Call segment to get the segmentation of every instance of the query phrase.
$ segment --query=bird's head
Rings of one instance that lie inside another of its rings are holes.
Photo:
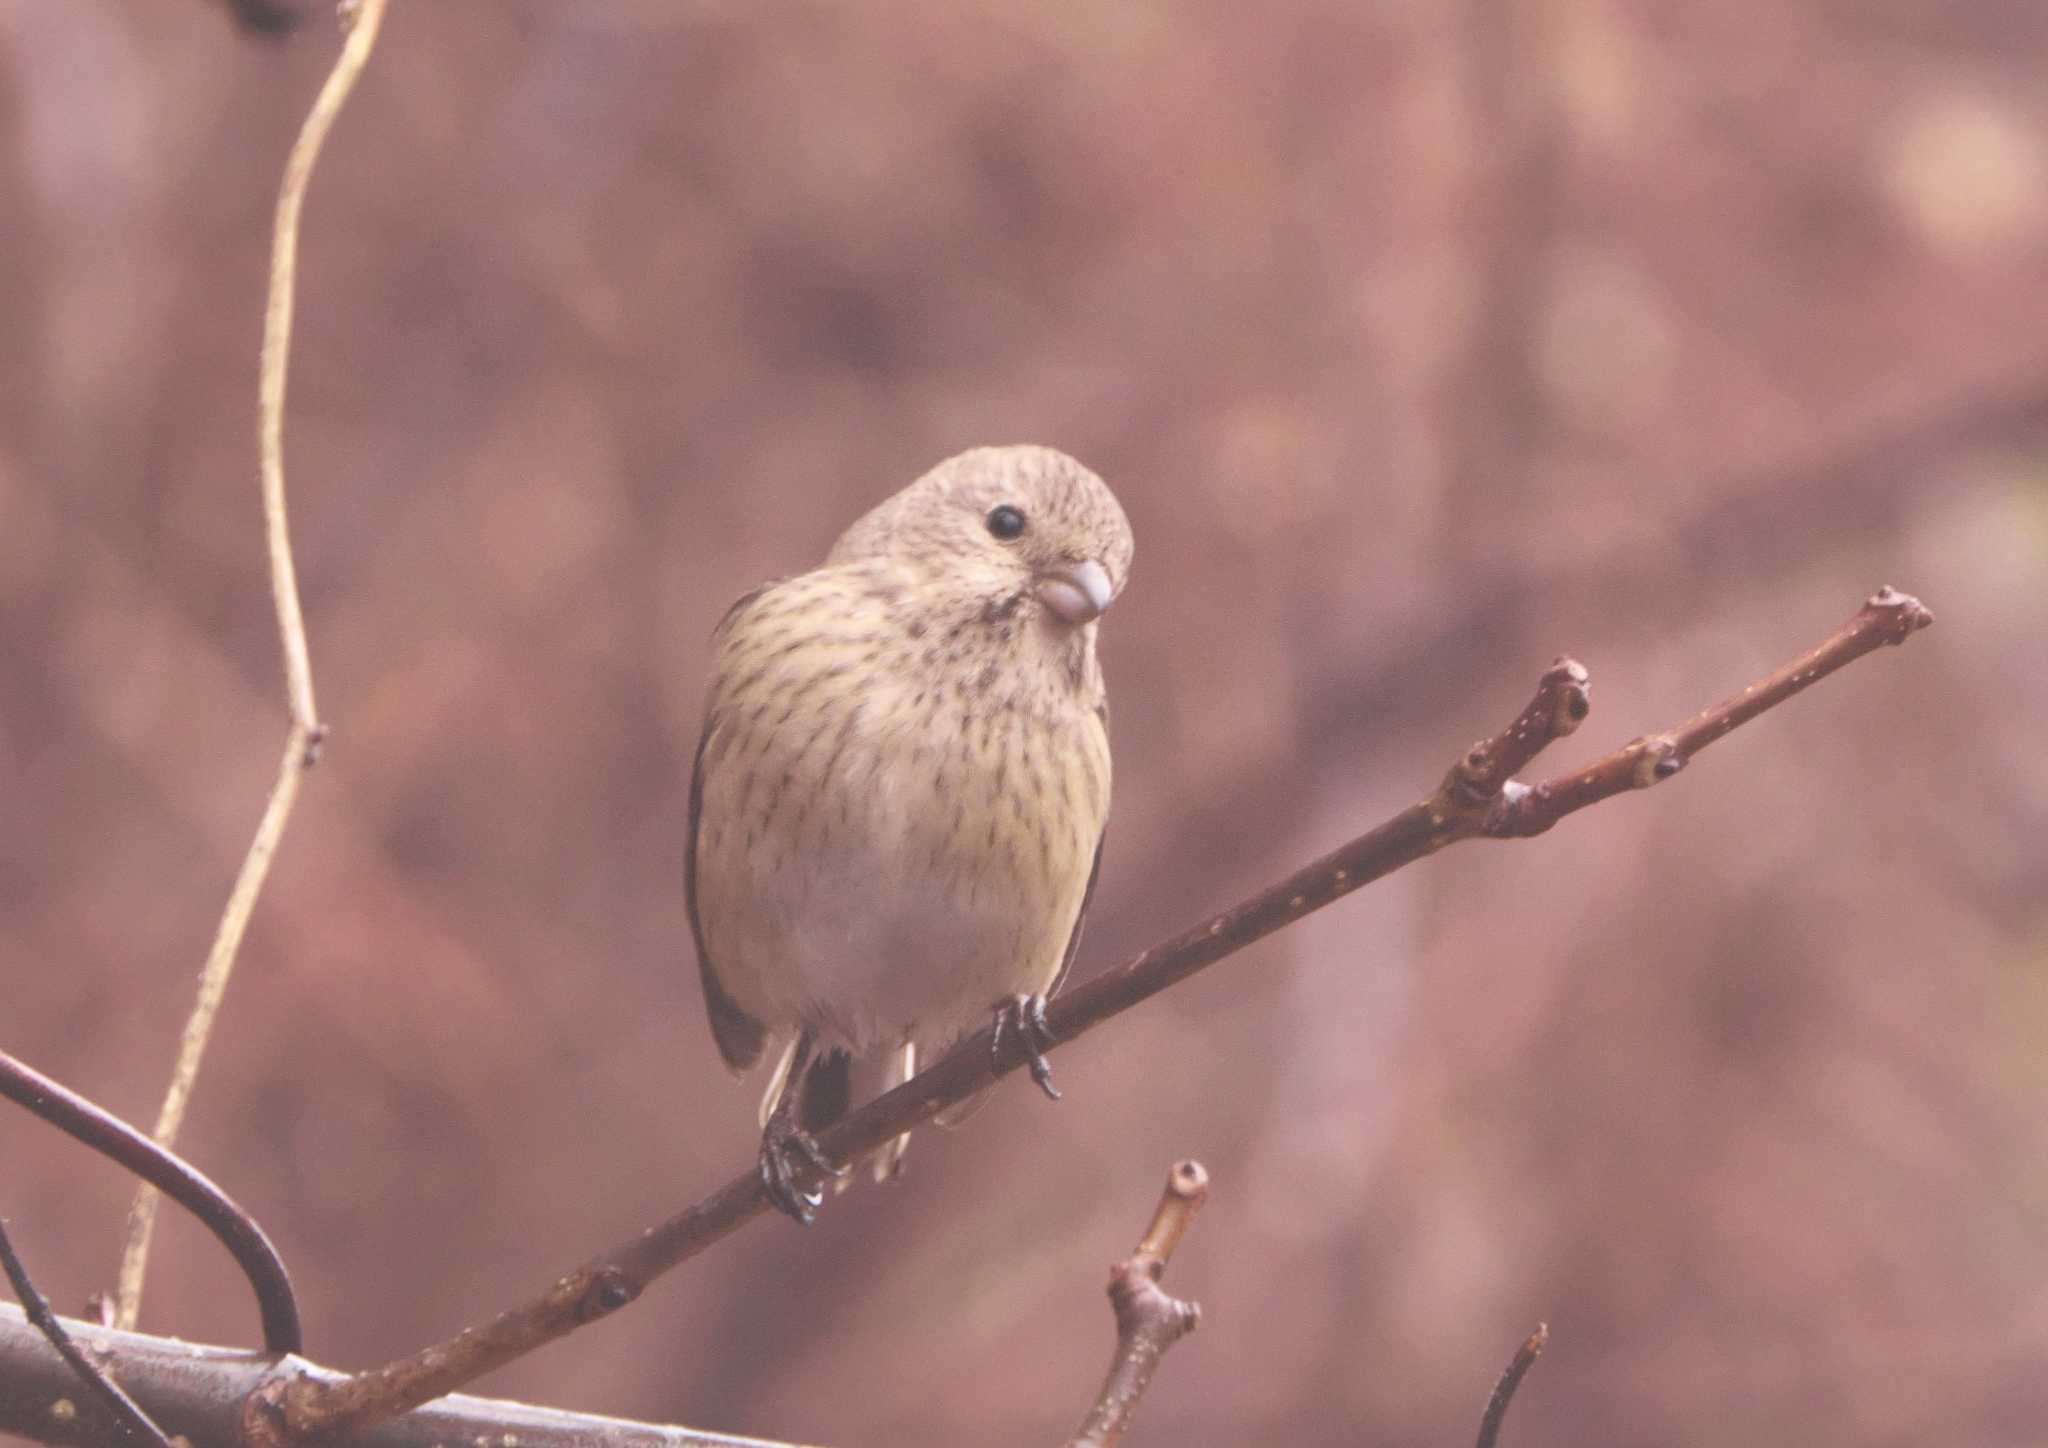
[[[1067,455],[1047,447],[1020,445],[974,449],[951,458],[853,524],[834,547],[829,564],[880,557],[931,578],[965,585],[1006,617],[1032,602],[1050,625],[1063,631],[1091,623],[1108,608],[1125,583],[1133,552],[1132,533],[1120,505],[1100,478]]]

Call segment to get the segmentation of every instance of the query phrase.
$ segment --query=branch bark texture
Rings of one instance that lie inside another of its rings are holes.
[[[1172,1169],[1149,1228],[1133,1254],[1112,1268],[1108,1290],[1117,1328],[1117,1348],[1104,1384],[1069,1448],[1112,1448],[1120,1442],[1166,1350],[1200,1325],[1199,1305],[1170,1296],[1159,1285],[1167,1262],[1207,1197],[1208,1175],[1199,1162],[1185,1159]]]
[[[108,1418],[124,1441],[142,1448],[171,1448],[164,1434],[141,1407],[80,1349],[33,1283],[6,1232],[4,1223],[0,1223],[0,1263],[28,1321],[40,1332],[77,1381]]]
[[[115,1367],[130,1393],[166,1432],[184,1437],[196,1448],[237,1448],[263,1440],[261,1425],[251,1434],[244,1411],[263,1385],[290,1374],[312,1381],[340,1381],[342,1376],[295,1356],[278,1357],[107,1328],[83,1321],[60,1319],[68,1332],[89,1353]],[[511,1440],[517,1448],[801,1448],[797,1445],[453,1394],[422,1409],[336,1441],[357,1448],[449,1448],[482,1443],[499,1448]],[[104,1448],[104,1424],[76,1410],[76,1382],[20,1310],[0,1302],[0,1432],[52,1444]]]

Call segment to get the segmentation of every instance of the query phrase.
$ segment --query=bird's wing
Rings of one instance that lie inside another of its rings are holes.
[[[1103,841],[1106,836],[1106,828],[1099,837],[1080,909],[1075,918],[1058,972],[1046,992],[1048,997],[1058,994],[1071,970],[1077,953],[1090,903],[1095,890],[1100,868]]]
[[[703,796],[705,751],[716,719],[715,706],[707,714],[694,759],[690,795],[685,878],[687,907],[711,1029],[723,1059],[736,1072],[754,1067],[763,1053],[766,1032],[763,1024],[742,1010],[724,989],[705,943],[698,907],[697,859]],[[714,631],[714,639],[729,629],[739,614],[773,585],[764,584],[737,599]]]
[[[1104,830],[1099,835],[1082,902],[1074,921],[1059,969],[1046,993],[1049,998],[1061,989],[1071,970],[1078,950],[1085,922],[1099,876],[1103,842],[1106,837],[1106,820]],[[1097,707],[1096,714],[1106,739],[1109,725],[1109,706],[1105,698]]]
[[[1099,872],[1103,837],[1099,835],[1094,859],[1086,887],[1082,904],[1073,924],[1058,973],[1045,993],[1049,997],[1059,991],[1072,967]],[[935,1114],[934,1121],[940,1127],[949,1130],[958,1126],[978,1111],[994,1093],[995,1087],[992,1083]]]

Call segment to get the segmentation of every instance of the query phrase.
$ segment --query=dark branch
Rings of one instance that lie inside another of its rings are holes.
[[[266,1350],[274,1354],[296,1352],[303,1346],[299,1313],[290,1279],[272,1244],[252,1217],[200,1172],[129,1124],[16,1059],[0,1051],[0,1094],[141,1177],[197,1217],[227,1249],[247,1278],[258,1301]]]
[[[1429,797],[1264,891],[1079,986],[1050,1005],[1047,1024],[1065,1042],[1342,896],[1461,839],[1530,835],[1614,793],[1659,783],[1710,742],[1876,647],[1902,641],[1933,620],[1919,601],[1886,587],[1818,648],[1673,731],[1631,743],[1577,774],[1527,787],[1508,778],[1551,741],[1573,731],[1590,706],[1586,673],[1565,659],[1545,673],[1531,702],[1506,729],[1468,750]],[[277,1392],[286,1432],[300,1436],[364,1427],[430,1400],[634,1300],[654,1278],[727,1237],[770,1206],[757,1171],[751,1167],[697,1204],[558,1278],[544,1294],[450,1340],[344,1381],[295,1383]],[[991,1033],[985,1027],[917,1077],[870,1103],[818,1137],[823,1150],[835,1161],[855,1160],[1026,1063],[1026,1042],[1012,1036],[993,1063]],[[805,1166],[795,1175],[799,1190],[818,1184],[817,1170]]]
[[[1199,1305],[1169,1296],[1158,1285],[1172,1253],[1206,1199],[1208,1176],[1199,1162],[1185,1159],[1172,1169],[1146,1235],[1131,1256],[1111,1269],[1109,1292],[1117,1328],[1117,1350],[1096,1401],[1068,1448],[1114,1448],[1126,1431],[1165,1351],[1200,1324]]]
[[[1485,1411],[1477,1441],[1477,1448],[1494,1448],[1508,1408],[1522,1380],[1547,1345],[1549,1335],[1547,1325],[1539,1323],[1535,1330],[1522,1344],[1495,1387]]]
[[[133,1400],[76,1346],[33,1283],[7,1235],[4,1221],[0,1221],[0,1263],[28,1319],[42,1334],[85,1388],[111,1417],[122,1438],[131,1443],[171,1448],[165,1434]]]
[[[106,1328],[90,1322],[60,1319],[85,1350],[106,1361],[160,1426],[198,1445],[258,1444],[273,1440],[244,1414],[251,1397],[265,1384],[302,1373],[317,1381],[340,1381],[341,1375],[296,1357],[272,1358],[252,1352]],[[333,1444],[338,1448],[434,1448],[515,1442],[518,1448],[795,1448],[783,1443],[457,1394]],[[0,1302],[0,1437],[13,1434],[47,1444],[105,1448],[107,1431],[96,1419],[76,1410],[70,1370],[50,1354],[42,1337],[13,1305]]]

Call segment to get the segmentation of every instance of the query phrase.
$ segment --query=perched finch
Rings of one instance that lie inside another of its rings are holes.
[[[762,1102],[761,1177],[778,1207],[804,1223],[820,1199],[793,1186],[800,1159],[839,1176],[809,1135],[914,1073],[919,1062],[990,1018],[1025,1035],[1035,1076],[1051,1095],[1043,1004],[1071,964],[1094,881],[1112,785],[1106,699],[1095,651],[1096,621],[1123,587],[1134,548],[1126,517],[1103,481],[1069,457],[1046,447],[977,448],[948,460],[853,523],[817,570],[760,587],[734,604],[714,634],[715,663],[692,785],[686,888],[710,1025],[723,1059],[737,1072],[756,1065],[771,1039],[788,1041]],[[872,1159],[877,1180],[895,1173],[906,1137]]]

